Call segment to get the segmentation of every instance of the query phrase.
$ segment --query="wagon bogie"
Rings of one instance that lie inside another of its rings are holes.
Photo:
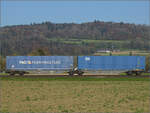
[[[79,75],[80,76],[84,74],[85,73],[81,70],[75,69],[75,68],[71,70],[69,70],[68,74],[71,76],[75,75]]]
[[[132,70],[125,72],[127,75],[140,75],[146,71],[143,70]]]
[[[134,74],[130,71],[124,72],[128,75],[130,75]]]
[[[74,75],[73,71],[69,71],[68,73],[71,77],[72,76]]]
[[[26,73],[24,72],[19,72],[19,75],[22,76]]]
[[[8,75],[13,76],[16,74],[12,72]]]

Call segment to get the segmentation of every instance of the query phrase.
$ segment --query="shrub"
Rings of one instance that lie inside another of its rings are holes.
[[[146,68],[145,66],[146,73],[149,69],[150,71],[150,55],[148,56],[146,56]]]
[[[5,70],[6,63],[6,59],[0,56],[0,71]]]

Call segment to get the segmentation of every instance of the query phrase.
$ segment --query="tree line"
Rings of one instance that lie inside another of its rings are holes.
[[[120,23],[109,22],[105,22],[96,20],[92,22],[83,23],[79,24],[73,23],[58,23],[44,22],[40,24],[36,23],[33,23],[29,25],[23,25],[9,26],[1,27],[0,30],[0,51],[3,56],[14,55],[37,55],[39,51],[40,50],[42,54],[47,55],[90,55],[92,54],[98,50],[103,49],[110,49],[113,45],[115,49],[131,49],[146,50],[150,50],[150,39],[149,32],[150,26],[142,25],[138,25],[120,22]],[[108,43],[88,43],[84,42],[80,44],[68,43],[64,43],[60,41],[53,41],[53,39],[63,39],[68,40],[72,39],[85,40],[96,40],[100,41],[107,40],[111,40],[112,42]],[[113,41],[117,41],[116,40],[122,41],[124,43],[114,43]],[[125,42],[128,41],[128,43]]]

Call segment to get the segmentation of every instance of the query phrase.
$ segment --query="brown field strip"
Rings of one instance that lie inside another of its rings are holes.
[[[6,81],[0,80],[0,97],[1,105],[0,112],[37,112],[35,113],[44,112],[150,112],[150,82],[148,81]]]

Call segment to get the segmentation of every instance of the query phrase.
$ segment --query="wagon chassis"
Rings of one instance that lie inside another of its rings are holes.
[[[7,73],[11,76],[19,75],[22,76],[25,74],[30,74],[30,73],[26,71],[16,70],[6,70],[5,73]],[[84,74],[84,71],[80,70],[76,70],[72,69],[73,70],[70,70],[67,72],[69,76],[87,76],[82,74]],[[127,74],[127,76],[135,76],[133,75],[139,76],[146,71],[142,70],[130,70],[125,72],[123,72]]]

